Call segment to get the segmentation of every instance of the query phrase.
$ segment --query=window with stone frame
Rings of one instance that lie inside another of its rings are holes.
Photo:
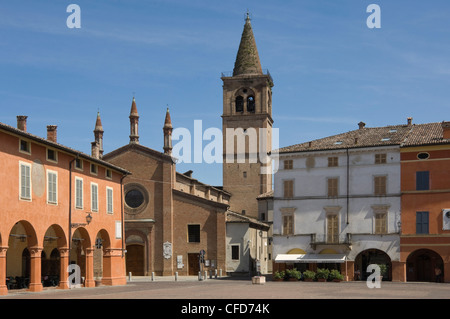
[[[375,214],[375,234],[386,234],[387,232],[387,213],[385,212],[380,212]]]
[[[387,176],[374,176],[374,194],[377,195],[386,195],[387,191]]]
[[[327,196],[330,197],[337,197],[338,195],[338,183],[339,179],[337,178],[328,178],[327,181]]]
[[[188,226],[188,242],[191,243],[200,243],[200,225],[198,224],[191,224],[189,225]]]
[[[328,167],[337,167],[338,165],[338,157],[328,157]]]
[[[283,224],[282,233],[284,235],[290,235],[294,234],[294,217],[292,213],[287,213],[282,215],[282,220]]]
[[[293,191],[294,185],[294,180],[286,180],[283,182],[283,186],[284,198],[293,198],[294,196],[294,189]]]

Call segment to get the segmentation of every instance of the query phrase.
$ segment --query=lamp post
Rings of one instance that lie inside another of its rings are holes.
[[[72,223],[71,226],[73,228],[77,228],[83,226],[89,225],[91,223],[93,216],[92,218],[90,211],[86,216],[86,223]]]

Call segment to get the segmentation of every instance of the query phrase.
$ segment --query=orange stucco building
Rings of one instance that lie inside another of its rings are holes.
[[[0,295],[7,294],[8,289],[23,289],[27,288],[31,291],[41,291],[44,286],[57,286],[64,289],[72,286],[72,273],[67,270],[70,264],[79,265],[81,284],[90,288],[97,284],[116,285],[126,283],[125,269],[122,197],[122,181],[127,171],[101,159],[102,153],[102,136],[103,132],[99,116],[95,128],[95,140],[92,144],[92,155],[87,155],[57,143],[57,126],[47,126],[47,138],[42,138],[26,132],[27,116],[17,116],[17,128],[0,123],[0,177],[3,186],[0,197]]]
[[[402,191],[401,236],[400,240],[401,260],[404,265],[404,271],[403,276],[405,281],[435,281],[450,282],[450,213],[447,213],[450,209],[450,121],[440,123],[434,123],[411,125],[411,130],[407,139],[401,149],[401,185]],[[436,271],[441,273],[441,278],[436,278]]]

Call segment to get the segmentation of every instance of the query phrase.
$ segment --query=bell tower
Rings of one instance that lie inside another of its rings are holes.
[[[247,14],[242,35],[232,74],[222,74],[223,88],[223,112],[222,116],[223,132],[223,189],[231,194],[230,210],[258,218],[258,209],[257,196],[272,190],[271,162],[266,159],[267,155],[272,149],[272,92],[273,82],[269,72],[262,69],[249,15]]]

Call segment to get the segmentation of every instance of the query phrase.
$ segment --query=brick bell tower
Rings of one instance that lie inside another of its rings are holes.
[[[231,194],[230,210],[257,218],[258,210],[257,196],[272,190],[271,163],[260,155],[270,153],[272,149],[272,92],[273,82],[269,72],[262,70],[257,48],[251,24],[248,12],[244,27],[232,75],[222,74],[223,88],[223,113],[222,117],[223,131],[223,189]],[[245,142],[245,149],[240,152],[239,134],[243,134]],[[233,128],[235,134],[229,135]],[[239,158],[241,156],[246,159]]]

